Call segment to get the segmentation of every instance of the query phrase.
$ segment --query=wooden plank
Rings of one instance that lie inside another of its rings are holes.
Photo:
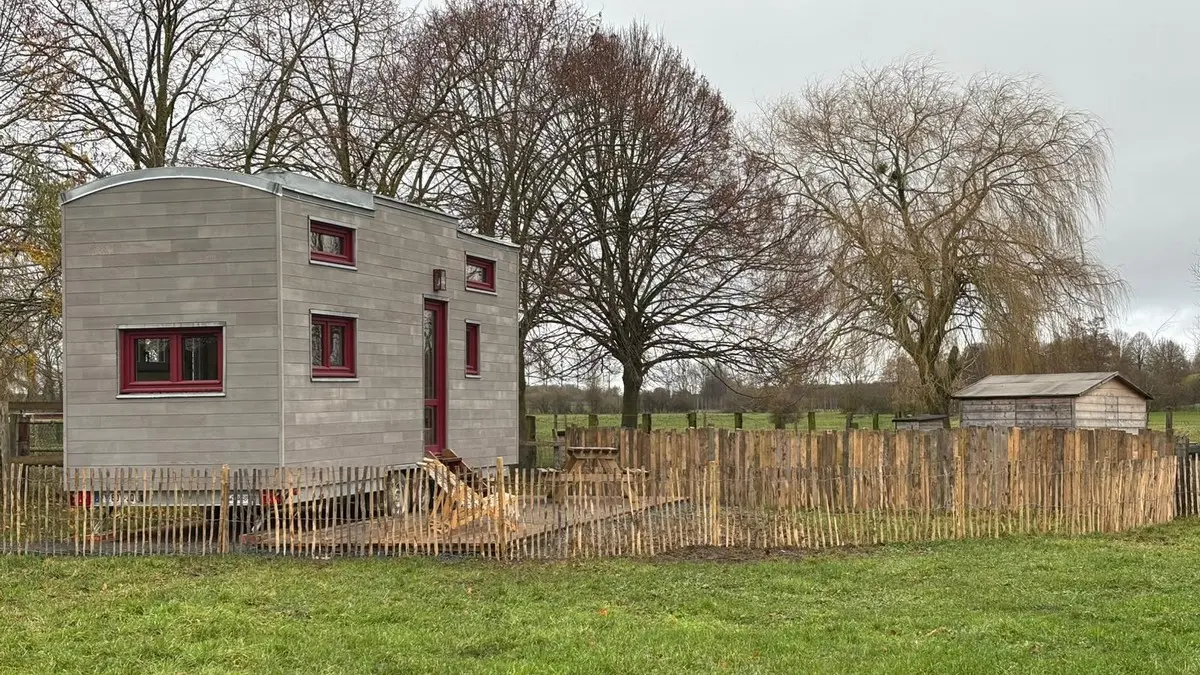
[[[13,456],[9,458],[9,463],[30,466],[52,466],[63,467],[64,453],[60,452],[55,453],[47,452],[21,456]]]

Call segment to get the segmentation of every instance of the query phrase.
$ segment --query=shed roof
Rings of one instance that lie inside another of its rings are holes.
[[[1055,397],[1078,397],[1099,386],[1115,379],[1147,399],[1153,398],[1120,373],[1113,371],[1109,372],[1034,374],[1022,375],[994,375],[988,376],[956,392],[952,398],[959,399]]]

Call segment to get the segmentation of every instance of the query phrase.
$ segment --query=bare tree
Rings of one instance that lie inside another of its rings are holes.
[[[226,119],[227,141],[217,162],[251,171],[265,167],[280,167],[401,199],[437,205],[451,189],[450,159],[445,130],[450,121],[450,98],[470,69],[461,66],[473,45],[467,38],[481,35],[444,19],[438,9],[419,14],[401,9],[394,0],[335,0],[331,2],[294,4],[275,0],[262,0],[263,6],[237,43],[247,56],[238,76],[241,92],[233,106],[239,113]]]
[[[223,142],[213,150],[212,162],[248,173],[264,168],[296,166],[305,144],[313,142],[305,117],[321,104],[321,97],[312,95],[305,85],[310,60],[324,40],[350,29],[355,17],[338,3],[279,3],[263,0],[236,40],[235,46],[242,58],[233,75],[238,93],[230,102],[225,116],[216,122]]]
[[[30,94],[40,101],[43,120],[59,129],[54,149],[97,176],[111,169],[172,166],[206,144],[202,128],[206,115],[214,114],[233,92],[224,79],[224,64],[231,54],[230,45],[247,13],[244,0],[40,0],[29,3],[34,12],[22,38],[31,50],[45,57],[54,77],[44,78]]]
[[[621,366],[623,386],[622,425],[636,426],[641,388],[651,368],[674,361],[706,361],[745,371],[761,371],[794,346],[769,311],[784,286],[771,275],[786,244],[796,245],[795,220],[776,217],[754,165],[740,162],[733,133],[733,113],[720,95],[686,62],[678,50],[639,25],[614,34],[595,34],[586,49],[575,55],[563,75],[568,85],[571,121],[586,131],[572,154],[572,166],[566,180],[579,204],[567,235],[576,243],[569,260],[570,285],[552,308],[553,319],[573,341],[598,358],[612,359]],[[804,296],[803,286],[785,289],[795,297]]]
[[[562,368],[552,342],[542,338],[553,333],[537,330],[546,323],[548,303],[561,289],[569,254],[576,244],[564,232],[579,203],[564,193],[564,182],[581,130],[568,123],[566,101],[568,91],[558,74],[566,55],[580,48],[595,27],[593,20],[575,5],[552,0],[513,3],[506,0],[456,0],[431,13],[425,22],[445,39],[461,42],[462,49],[443,48],[459,55],[449,66],[456,86],[450,91],[448,123],[440,126],[441,144],[449,150],[452,182],[437,201],[464,219],[465,225],[482,234],[508,239],[521,247],[519,343],[521,347],[519,387],[522,397],[526,387],[526,359],[540,359],[548,372]]]
[[[924,405],[932,412],[947,412],[950,394],[965,366],[959,350],[968,338],[1036,335],[1049,324],[1071,316],[1102,314],[1124,290],[1112,272],[1100,265],[1086,247],[1089,216],[1098,210],[1106,187],[1107,142],[1104,130],[1092,116],[1065,108],[1034,81],[983,74],[962,83],[920,61],[851,73],[835,83],[811,86],[798,98],[787,98],[768,108],[753,142],[783,176],[798,215],[819,224],[829,246],[828,271],[834,283],[834,306],[847,339],[884,342],[895,346],[913,362],[919,377]]]
[[[0,397],[17,394],[55,396],[60,386],[62,313],[61,280],[61,235],[58,198],[66,184],[50,172],[27,162],[15,182],[21,186],[21,200],[0,217],[0,337]]]
[[[21,2],[0,3],[0,190],[7,197],[9,191],[5,188],[16,178],[30,151],[36,144],[31,143],[31,129],[27,119],[37,108],[35,97],[29,92],[33,85],[45,77],[45,64],[28,46],[24,40],[33,11],[31,5]],[[11,199],[0,200],[0,209],[11,204]]]

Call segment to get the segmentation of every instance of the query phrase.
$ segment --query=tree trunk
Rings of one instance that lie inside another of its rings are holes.
[[[623,366],[622,420],[620,425],[625,428],[636,428],[638,424],[638,418],[640,398],[640,392],[643,382],[643,374],[639,368],[628,364]]]
[[[950,401],[949,397],[951,384],[945,381],[946,374],[939,370],[936,360],[928,359],[915,359],[921,386],[921,398],[928,414],[949,414]]]
[[[949,414],[950,401],[949,396],[943,393],[941,387],[934,387],[933,383],[929,383],[932,389],[927,389],[923,397],[925,405],[929,414]]]
[[[922,393],[922,398],[926,408],[926,412],[930,414],[949,414],[951,389],[951,383],[946,381],[945,375],[935,369],[923,380]]]

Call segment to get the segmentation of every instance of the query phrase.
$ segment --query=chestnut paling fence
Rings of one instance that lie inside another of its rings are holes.
[[[959,429],[925,433],[856,431],[808,434],[783,431],[577,431],[566,446],[617,447],[618,470],[587,473],[513,469],[498,462],[464,477],[441,475],[415,466],[303,467],[284,469],[80,469],[11,465],[0,474],[0,552],[77,555],[266,553],[305,556],[428,554],[469,554],[515,559],[548,559],[656,554],[690,546],[825,547],[1036,533],[1076,534],[1117,531],[1168,521],[1180,513],[1195,513],[1200,484],[1200,457],[1176,457],[1171,437],[1161,433],[1129,434],[1101,431]]]

